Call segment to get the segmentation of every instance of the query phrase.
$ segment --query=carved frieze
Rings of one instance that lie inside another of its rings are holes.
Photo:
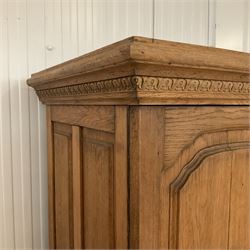
[[[142,76],[137,76],[133,78],[136,83],[137,90],[150,91],[174,91],[176,92],[181,91],[190,92],[188,91],[197,92],[232,92],[245,94],[250,92],[250,83],[246,82],[241,82],[221,81],[211,80],[193,79],[171,78],[152,77]]]
[[[168,78],[145,76],[128,76],[130,77],[125,77],[107,80],[93,82],[74,85],[62,87],[53,88],[49,89],[38,90],[37,93],[40,98],[49,97],[69,96],[86,95],[100,93],[132,92],[134,91],[141,92],[139,91],[162,92],[209,92],[216,93],[220,92],[223,93],[230,92],[228,93],[246,94],[250,94],[250,82],[244,82],[220,81],[215,80],[193,79],[172,78]]]

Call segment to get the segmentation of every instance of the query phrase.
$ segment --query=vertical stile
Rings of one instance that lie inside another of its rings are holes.
[[[80,127],[74,126],[72,128],[72,152],[73,174],[73,215],[74,233],[74,248],[76,249],[80,249],[83,247],[82,244],[82,236],[83,238],[82,229],[82,205],[83,207],[82,200],[82,183],[81,162],[81,131]]]
[[[52,250],[56,247],[55,242],[56,244],[55,225],[55,199],[54,194],[55,196],[54,183],[54,159],[53,155],[54,149],[53,130],[53,126],[51,118],[51,108],[49,105],[47,108],[47,138],[48,158],[48,190],[49,194],[48,201],[48,208],[49,223],[48,228],[49,232],[48,237],[49,235],[49,246]]]
[[[115,123],[115,150],[114,155],[115,159],[114,164],[114,195],[115,219],[114,217],[115,223],[114,227],[115,229],[115,247],[118,249],[128,249],[128,188],[127,183],[128,179],[128,144],[127,140],[128,136],[128,125],[127,116],[128,108],[124,106],[116,106],[115,110],[116,114]]]

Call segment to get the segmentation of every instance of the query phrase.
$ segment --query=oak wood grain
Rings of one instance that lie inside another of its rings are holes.
[[[56,241],[56,249],[72,249],[74,246],[73,221],[73,200],[72,167],[72,135],[71,126],[57,123],[54,126],[54,150],[55,154],[54,157],[55,189],[55,219]]]
[[[172,228],[171,221],[170,222],[170,233],[173,232],[172,236],[179,237],[176,239],[170,239],[169,249],[227,249],[229,225],[229,219],[230,213],[229,208],[230,202],[231,162],[232,152],[224,152],[210,156],[203,161],[197,170],[189,178],[183,187],[179,192],[179,203],[174,212],[178,213],[178,220],[179,224],[177,229]]]
[[[46,104],[69,105],[103,104],[108,105],[150,105],[179,104],[200,105],[204,104],[215,105],[221,104],[234,105],[243,105],[250,104],[250,72],[249,68],[250,56],[246,53],[194,45],[137,37],[132,37],[88,54],[32,75],[32,77],[26,82],[35,89],[41,101]],[[170,87],[168,81],[172,82]]]
[[[49,229],[48,227],[49,235],[49,245],[50,249],[54,249],[55,247],[55,205],[54,200],[55,202],[54,191],[54,150],[53,129],[53,124],[51,120],[51,107],[47,105],[46,109],[47,121],[47,139],[48,159],[48,211]]]
[[[114,208],[115,216],[115,247],[118,249],[127,249],[128,247],[128,192],[128,107],[124,106],[115,106],[115,134],[114,157],[114,192],[115,190],[114,198],[114,202],[115,210]]]
[[[51,82],[56,79],[62,79],[79,74],[93,72],[111,67],[115,65],[123,63],[129,60],[136,62],[144,62],[150,64],[161,64],[163,65],[187,68],[204,68],[208,70],[238,72],[243,74],[245,73],[249,74],[249,70],[248,66],[249,62],[249,55],[246,53],[215,48],[175,42],[139,37],[131,37],[116,43],[112,44],[100,49],[69,61],[32,75],[31,79],[28,80],[28,84],[34,87],[45,82]]]
[[[50,249],[128,249],[248,249],[250,245],[249,157],[250,139],[250,83],[249,54],[226,50],[138,37],[132,37],[43,71],[33,74],[27,83],[35,89],[41,101],[47,105],[49,210]]]
[[[160,174],[162,167],[163,160],[164,122],[164,107],[135,107],[131,110],[130,131],[130,248],[141,249],[147,248],[156,249],[159,247],[159,222],[160,192]]]
[[[84,128],[83,133],[83,190],[84,232],[84,248],[91,249],[111,249],[115,247],[114,226],[114,164],[113,160],[114,154],[114,138],[113,134]]]
[[[98,129],[109,132],[114,132],[114,126],[115,128],[114,119],[114,106],[103,106],[99,107],[95,106],[51,106],[51,120],[67,124],[89,128]]]
[[[234,176],[232,169],[236,168],[240,165],[245,165],[244,161],[237,157],[237,164],[234,158],[241,150],[246,149],[241,159],[247,158],[250,145],[250,133],[249,128],[244,129],[240,129],[224,130],[204,133],[200,135],[179,155],[177,160],[173,166],[162,171],[161,186],[161,205],[160,212],[161,216],[160,243],[161,247],[166,248],[192,248],[210,248],[216,249],[221,248],[228,248],[228,242],[232,240],[229,234],[230,227],[234,228],[241,235],[236,220],[233,226],[229,222],[220,224],[227,213],[227,222],[232,215],[230,209],[232,198],[236,193],[237,188],[227,187],[228,183],[233,182]],[[241,192],[241,201],[244,205],[248,203],[248,194]],[[197,181],[196,188],[189,188],[189,180]],[[248,228],[244,227],[241,232],[245,235],[249,234]],[[226,189],[229,194],[229,199],[225,200],[227,196],[225,194],[221,196]],[[219,215],[220,211],[225,211],[225,203],[229,211]],[[248,221],[248,215],[243,212],[241,215]],[[189,193],[188,197],[182,196],[184,190],[186,190],[184,194]],[[241,240],[236,240],[237,244],[241,245]],[[203,165],[207,170],[203,172]],[[248,160],[248,169],[249,167],[249,158]],[[244,174],[244,170],[240,175]],[[222,202],[220,206],[218,202]],[[229,173],[229,180],[227,177]]]
[[[229,226],[228,249],[250,249],[250,213],[249,215],[250,207],[250,201],[249,197],[250,191],[250,183],[249,179],[250,165],[250,154],[249,149],[243,149],[233,153],[232,160],[232,170],[231,177],[232,175],[231,188],[230,215],[229,222]]]
[[[212,131],[224,130],[224,131],[236,128],[249,128],[250,122],[250,111],[249,107],[206,107],[197,107],[165,107],[165,137],[168,138],[165,142],[164,149],[164,167],[166,168],[171,167],[178,158],[182,151],[195,141],[197,137],[207,132]]]
[[[82,192],[82,154],[81,150],[82,136],[80,127],[74,126],[72,128],[72,165],[73,171],[72,175],[73,195],[73,208],[74,240],[74,249],[81,249],[83,246],[83,229],[82,222],[83,218],[82,210],[83,206],[82,199],[83,199]]]

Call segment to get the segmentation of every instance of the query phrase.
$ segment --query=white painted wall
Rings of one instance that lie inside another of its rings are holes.
[[[25,81],[32,73],[93,50],[102,46],[132,35],[138,35],[191,43],[221,47],[239,50],[250,51],[250,0],[244,0],[118,0],[0,0],[0,248],[44,249],[48,246],[47,195],[46,140],[45,108],[39,102],[33,90],[27,87]]]

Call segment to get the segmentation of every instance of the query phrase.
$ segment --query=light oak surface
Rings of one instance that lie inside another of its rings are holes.
[[[84,244],[85,248],[97,248],[114,249],[114,203],[113,199],[114,195],[114,164],[113,160],[114,156],[114,138],[113,134],[92,130],[84,129],[83,132],[83,210],[84,240]]]
[[[250,249],[250,199],[249,158],[250,134],[249,81],[248,54],[205,47],[134,37],[44,71],[33,75],[29,82],[36,90],[41,100],[47,104],[48,151],[49,215],[50,248],[63,249],[128,249]]]
[[[54,187],[55,205],[54,209],[55,217],[55,229],[56,233],[55,238],[56,246],[58,249],[63,248],[73,248],[73,204],[72,163],[72,142],[71,127],[68,125],[64,125],[56,123],[54,125],[54,173],[56,177],[54,180]]]
[[[72,172],[73,184],[72,182],[73,188],[73,220],[74,244],[74,248],[77,249],[81,249],[82,247],[82,241],[83,227],[82,222],[83,216],[82,212],[83,198],[83,190],[81,189],[82,177],[82,163],[81,142],[82,142],[81,137],[81,131],[80,127],[76,126],[72,126],[72,149],[73,147],[72,154],[72,163],[73,167]]]
[[[250,72],[249,67],[250,57],[248,53],[237,52],[228,50],[186,44],[139,37],[131,37],[80,57],[32,75],[28,82],[30,86],[34,87],[41,101],[48,104],[71,104],[78,105],[101,104],[118,105],[143,104],[147,105],[182,104],[229,104],[233,105],[242,104],[249,104],[250,84]]]

